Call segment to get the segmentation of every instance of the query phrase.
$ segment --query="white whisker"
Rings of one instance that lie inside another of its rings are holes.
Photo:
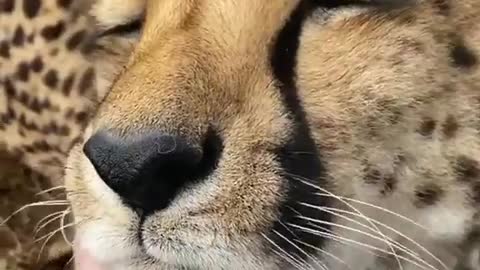
[[[65,186],[61,185],[62,186],[58,186],[47,189],[39,192],[34,195],[36,196],[40,196],[44,194],[45,194],[58,190],[62,189],[65,190],[66,188]]]
[[[304,263],[303,263],[293,256],[287,252],[276,243],[267,236],[266,235],[262,233],[262,237],[263,237],[271,244],[281,252],[279,255],[277,250],[272,249],[273,252],[277,253],[280,257],[284,259],[292,265],[298,269],[305,269]]]
[[[35,238],[39,232],[50,224],[56,220],[60,219],[62,217],[63,213],[63,211],[60,212],[57,212],[53,214],[47,216],[46,218],[48,217],[52,217],[51,219],[45,222],[40,226],[36,227],[34,234]],[[41,221],[46,219],[45,218],[41,220]],[[40,222],[37,224],[40,225]]]
[[[304,180],[309,180],[299,176],[294,175],[292,174],[288,174],[291,176],[296,180],[300,182],[315,188],[329,194],[349,207],[354,211],[361,215],[377,232],[377,233],[385,239],[385,243],[388,245],[395,257],[399,266],[400,270],[403,270],[403,266],[402,266],[400,261],[398,258],[395,250],[391,244],[387,239],[386,235],[382,233],[380,229],[372,222],[360,211],[352,205],[338,196],[337,196],[329,191],[318,186],[312,184]]]
[[[340,228],[367,236],[373,239],[384,242],[386,240],[382,238],[366,232],[357,229],[327,221],[317,220],[311,218],[300,216],[299,217],[299,218],[316,223],[328,225]],[[411,252],[408,248],[392,239],[387,237],[387,241],[390,241],[393,247],[394,247],[403,252],[404,252],[409,255],[414,259],[419,261],[429,266],[433,267],[424,260],[419,257],[418,254]]]
[[[407,240],[419,248],[428,255],[440,264],[446,269],[449,268],[437,257],[427,249],[423,246],[411,238],[407,236],[401,232],[392,227],[388,225],[371,218],[368,218],[373,222],[393,232]],[[350,211],[329,207],[320,207],[316,206],[306,203],[299,203],[305,206],[314,208],[319,210],[324,211],[339,217],[346,219],[359,225],[374,231],[373,229],[362,223],[346,216],[335,213],[333,212],[338,212],[342,213],[349,214],[359,217],[358,214]],[[420,256],[417,252],[412,251],[415,255]]]
[[[66,234],[65,229],[66,228],[65,223],[65,219],[68,214],[71,213],[70,208],[69,208],[63,212],[61,220],[60,219],[61,231],[62,235],[65,241],[65,242],[71,246],[73,246],[73,245],[72,241],[69,240]]]
[[[59,232],[64,228],[72,227],[72,226],[76,225],[75,223],[71,223],[57,229],[42,237],[34,241],[37,242],[38,242],[44,239],[45,239],[40,249],[37,260],[40,261],[43,251],[47,244],[55,234]]]
[[[297,242],[298,242],[303,245],[307,246],[318,251],[326,255],[343,264],[349,269],[352,270],[350,266],[347,263],[336,256],[322,249],[309,244],[297,239],[293,240]]]
[[[33,203],[28,204],[24,206],[17,210],[0,223],[0,226],[2,226],[6,224],[12,218],[19,213],[27,209],[32,207],[43,206],[65,206],[69,205],[69,202],[65,200],[52,200],[50,201],[45,201]]]
[[[346,238],[330,233],[323,232],[317,231],[313,229],[294,224],[288,224],[291,226],[302,230],[309,233],[321,236],[327,237],[330,239],[341,242],[348,242],[357,245],[386,254],[397,256],[398,259],[402,259],[415,265],[416,266],[426,270],[428,269],[432,269],[436,270],[436,268],[427,268],[410,259],[392,252],[367,244],[350,239]]]
[[[306,252],[301,248],[286,237],[277,231],[275,230],[273,230],[273,232],[286,241],[298,250],[303,254],[309,258],[313,261],[320,267],[324,270],[327,270],[326,264],[322,263],[312,256]]]

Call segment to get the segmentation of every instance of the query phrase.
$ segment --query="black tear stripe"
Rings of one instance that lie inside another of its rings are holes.
[[[269,246],[275,251],[281,253],[283,257],[287,257],[286,252],[290,255],[307,260],[306,254],[314,254],[315,248],[322,246],[324,238],[289,225],[293,224],[316,231],[320,228],[328,230],[330,226],[319,224],[312,226],[310,222],[298,216],[324,221],[330,221],[332,217],[325,212],[299,204],[304,203],[316,206],[324,206],[329,205],[327,197],[316,195],[321,191],[313,186],[326,187],[325,173],[320,154],[312,137],[305,113],[298,96],[296,84],[296,60],[301,30],[305,21],[313,12],[317,6],[311,1],[301,1],[279,34],[271,53],[271,65],[282,95],[284,104],[291,115],[292,121],[295,125],[290,142],[278,150],[278,157],[283,169],[287,195],[280,208],[280,219],[275,223],[268,236],[279,247]],[[309,182],[311,186],[301,181]],[[300,251],[300,247],[304,252]]]
[[[296,77],[297,55],[300,41],[300,37],[304,23],[317,9],[333,9],[348,7],[363,7],[371,8],[372,12],[387,12],[410,5],[414,1],[408,0],[315,0],[301,0],[282,29],[280,30],[270,55],[271,67],[279,85],[279,89],[283,97],[283,101],[292,118],[292,121],[295,125],[290,142],[278,150],[278,158],[282,166],[285,181],[284,185],[287,195],[280,207],[280,217],[270,230],[268,237],[276,244],[268,246],[285,257],[292,256],[308,261],[308,256],[314,254],[318,248],[323,246],[326,238],[288,224],[292,224],[319,232],[330,232],[331,226],[324,223],[313,223],[298,216],[330,223],[333,216],[323,211],[299,204],[304,203],[315,206],[331,206],[329,196],[319,196],[328,185],[324,166],[322,159],[311,133],[301,101],[298,96]]]

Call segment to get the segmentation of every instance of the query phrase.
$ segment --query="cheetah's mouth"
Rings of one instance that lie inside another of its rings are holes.
[[[100,263],[96,258],[85,249],[84,249],[78,248],[80,249],[75,249],[74,253],[75,257],[75,269],[78,270],[107,270],[108,268]]]

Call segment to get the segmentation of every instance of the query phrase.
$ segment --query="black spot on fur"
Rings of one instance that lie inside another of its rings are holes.
[[[3,41],[1,42],[0,43],[0,56],[4,58],[9,58],[10,56],[10,46],[8,42],[7,41]]]
[[[394,190],[398,182],[396,178],[393,174],[388,174],[390,175],[385,176],[383,182],[383,187],[380,194],[385,195],[392,193]]]
[[[32,101],[30,105],[30,107],[34,112],[39,113],[42,111],[42,108],[39,101],[37,97],[33,97]]]
[[[477,57],[471,49],[467,47],[463,40],[457,37],[454,37],[450,55],[453,61],[453,64],[458,67],[463,68],[471,68],[475,66],[478,62],[478,58]]]
[[[8,97],[15,97],[16,93],[16,90],[14,86],[10,80],[8,79],[7,78],[4,82],[5,93],[6,93]]]
[[[424,119],[423,120],[418,130],[419,133],[423,136],[427,137],[432,135],[436,127],[436,121],[433,119],[428,117]]]
[[[68,50],[74,50],[85,40],[87,33],[83,30],[82,30],[73,34],[67,41],[66,46]]]
[[[378,184],[381,180],[382,179],[382,175],[380,171],[375,169],[367,168],[366,171],[364,178],[365,179],[365,183],[370,184],[374,184],[374,185]]]
[[[57,71],[53,70],[50,70],[45,74],[44,79],[44,84],[53,89],[54,88],[58,85],[58,80],[59,82]]]
[[[471,192],[470,196],[473,201],[478,204],[479,202],[480,204],[480,182],[477,182],[473,183],[471,188]]]
[[[39,12],[41,7],[41,1],[39,0],[24,0],[23,3],[23,9],[26,17],[31,19],[38,15]]]
[[[420,208],[434,205],[442,196],[444,192],[441,187],[437,185],[432,183],[433,184],[428,184],[421,186],[416,190],[415,195],[416,198],[415,205]]]
[[[87,91],[92,89],[94,81],[95,75],[94,70],[93,68],[89,68],[83,75],[80,80],[79,87],[79,93],[82,94],[86,93]]]
[[[25,62],[21,62],[17,67],[17,70],[16,74],[18,79],[25,82],[28,81],[30,72],[29,64]]]
[[[35,34],[33,33],[27,36],[27,42],[31,44],[34,43],[35,38]]]
[[[76,123],[82,125],[87,122],[89,114],[87,113],[89,112],[85,112],[84,111],[76,113],[74,117],[75,117],[75,119]]]
[[[62,87],[62,92],[65,96],[69,96],[71,92],[75,79],[75,75],[76,74],[72,73],[64,80]]]
[[[59,51],[59,49],[57,48],[53,48],[50,52],[50,54],[49,52],[50,56],[55,57],[58,55]]]
[[[40,56],[36,56],[31,63],[31,67],[32,71],[38,73],[42,71],[44,67],[44,64],[42,58]]]
[[[12,44],[15,46],[19,47],[24,45],[26,36],[23,28],[21,25],[18,25],[14,33],[14,35],[12,40]]]
[[[382,195],[386,195],[392,193],[396,185],[397,181],[394,175],[389,173],[388,174],[384,174],[380,171],[376,169],[372,169],[370,166],[366,166],[364,178],[366,184],[373,185],[377,185],[381,188],[380,192]]]
[[[7,13],[12,13],[15,7],[15,1],[13,0],[2,0],[2,2],[0,2],[0,11]]]
[[[29,95],[25,92],[20,90],[19,95],[17,98],[20,103],[24,105],[28,105],[29,101]]]
[[[69,8],[72,3],[73,0],[57,0],[57,5],[62,8],[66,8],[65,9]]]
[[[450,5],[449,0],[434,0],[434,2],[433,2],[435,6],[438,10],[440,14],[446,16],[450,14],[451,9]]]
[[[58,130],[58,135],[63,136],[69,136],[70,134],[70,129],[69,127],[65,125],[61,125]]]
[[[50,26],[48,26],[44,27],[41,32],[42,37],[47,41],[52,41],[57,39],[64,33],[65,29],[65,23],[62,21],[60,21],[55,24]]]
[[[480,167],[478,161],[475,160],[466,156],[462,156],[458,157],[457,161],[454,167],[455,171],[457,172],[458,180],[464,182],[470,182],[476,180],[478,180],[480,176]]]
[[[447,139],[451,139],[451,138],[455,137],[456,134],[459,128],[459,124],[454,117],[455,116],[449,115],[445,121],[445,122],[442,127],[443,133]]]

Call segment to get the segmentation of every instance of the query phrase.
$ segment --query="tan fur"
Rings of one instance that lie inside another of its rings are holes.
[[[269,61],[269,51],[282,27],[299,1],[147,1],[145,25],[135,46],[119,47],[114,60],[126,64],[125,68],[118,67],[112,87],[85,137],[101,130],[116,130],[125,135],[137,134],[153,130],[182,135],[197,143],[212,125],[224,137],[225,149],[218,168],[207,180],[180,194],[169,207],[148,218],[142,228],[146,251],[129,239],[138,228],[138,217],[133,211],[123,206],[120,200],[101,180],[79,146],[72,151],[67,172],[67,183],[78,223],[78,243],[106,263],[115,264],[120,269],[176,269],[181,265],[203,269],[279,269],[278,257],[269,255],[262,247],[266,230],[278,217],[277,208],[281,197],[279,165],[271,150],[286,143],[292,135],[292,123],[284,106]],[[363,204],[350,201],[356,212],[340,198],[334,200],[336,209],[355,212],[349,219],[335,218],[334,232],[342,237],[407,257],[399,248],[386,245],[382,238],[390,237],[425,260],[416,264],[403,261],[403,269],[419,269],[427,263],[438,269],[454,269],[462,244],[478,225],[479,167],[480,156],[478,107],[480,70],[477,63],[470,67],[455,66],[452,50],[461,45],[478,58],[480,54],[479,3],[474,0],[452,1],[447,15],[432,0],[389,10],[362,8],[329,11],[331,16],[318,11],[306,20],[300,39],[296,71],[299,96],[326,168],[331,193]],[[330,241],[317,256],[331,269],[383,269],[380,262],[364,247]],[[352,232],[346,226],[369,232],[361,224],[375,230],[359,213],[391,227],[416,241],[443,261],[444,266],[417,246],[378,224],[382,232],[374,238]],[[101,1],[102,9],[94,13],[100,22],[122,21],[114,7],[118,1]],[[149,267],[147,254],[158,259],[157,265]],[[381,211],[380,206],[405,218]],[[172,246],[177,252],[170,252],[161,245]],[[134,10],[125,17],[137,15]]]

